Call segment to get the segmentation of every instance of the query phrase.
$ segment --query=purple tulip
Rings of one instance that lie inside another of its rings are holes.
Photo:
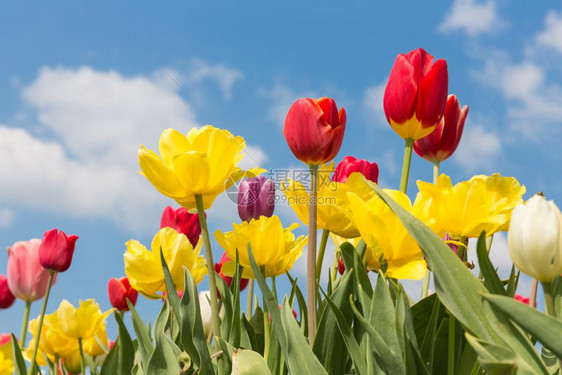
[[[238,210],[240,218],[245,221],[250,221],[252,218],[257,219],[261,216],[271,217],[273,213],[275,204],[275,186],[272,180],[269,180],[260,175],[261,176],[246,179],[240,183],[238,195]]]

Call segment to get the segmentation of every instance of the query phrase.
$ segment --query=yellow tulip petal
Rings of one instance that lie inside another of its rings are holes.
[[[190,150],[190,143],[185,135],[174,129],[165,129],[161,135],[159,142],[159,152],[165,164],[169,166],[173,166],[173,160],[175,155],[180,154],[186,152]]]
[[[155,187],[159,192],[172,198],[184,196],[185,192],[180,181],[169,167],[153,152],[141,146],[138,152],[138,156],[139,164],[144,175]]]
[[[209,185],[210,174],[211,170],[209,164],[209,159],[207,154],[191,151],[175,155],[173,163],[174,172],[179,180],[183,182],[184,189],[195,194],[203,194],[207,189]]]

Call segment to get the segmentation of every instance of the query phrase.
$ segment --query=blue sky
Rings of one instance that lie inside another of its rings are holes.
[[[60,276],[47,309],[52,312],[64,297],[75,303],[81,298],[96,298],[104,310],[110,307],[106,294],[107,279],[122,276],[124,243],[132,237],[147,245],[158,228],[161,212],[169,202],[137,173],[136,151],[140,143],[154,149],[162,130],[170,126],[185,132],[191,127],[209,123],[245,137],[249,146],[245,165],[281,169],[301,167],[282,138],[282,122],[291,103],[301,97],[332,96],[348,113],[347,131],[337,162],[348,154],[378,163],[383,187],[398,188],[404,143],[387,125],[382,108],[384,85],[396,55],[420,47],[449,63],[449,91],[470,107],[464,135],[456,154],[441,167],[456,182],[478,174],[498,173],[517,177],[531,193],[543,190],[549,198],[562,203],[559,142],[562,130],[562,8],[554,2],[525,2],[458,0],[451,2],[312,2],[206,2],[201,4],[136,2],[104,3],[69,1],[56,7],[43,2],[5,5],[0,13],[0,44],[4,53],[0,63],[0,237],[4,248],[20,240],[40,238],[45,230],[55,227],[80,236],[71,269]],[[211,230],[228,230],[237,218],[235,206],[223,195],[209,213]],[[18,301],[11,309],[0,311],[0,332],[19,331],[24,303]],[[431,180],[431,165],[414,155],[409,191],[413,198],[416,179]],[[507,265],[505,235],[494,239],[495,260],[503,271]],[[139,308],[145,317],[154,318],[160,304],[139,297]],[[290,208],[282,206],[276,210],[286,225],[297,220]],[[7,254],[0,251],[0,273],[5,273]],[[302,262],[295,266],[294,274],[304,277]],[[217,260],[221,252],[215,245],[214,252]],[[40,311],[37,303],[31,316]]]

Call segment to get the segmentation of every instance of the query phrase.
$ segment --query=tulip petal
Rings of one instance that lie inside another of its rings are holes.
[[[172,170],[152,151],[145,148],[141,144],[141,147],[138,151],[138,160],[144,176],[152,183],[159,192],[172,198],[184,196],[185,192],[180,182]]]
[[[195,194],[201,194],[207,191],[210,174],[209,160],[208,155],[200,152],[190,151],[174,156],[173,163],[174,172],[178,180],[182,182],[185,190],[193,192]]]
[[[173,159],[175,155],[188,151],[190,147],[190,143],[186,136],[174,129],[167,129],[162,132],[159,142],[159,151],[162,158],[164,162],[167,166],[173,166]]]
[[[386,117],[389,122],[392,121],[398,124],[404,123],[414,115],[416,99],[418,87],[418,78],[419,74],[406,55],[400,53],[396,59],[390,74],[386,87],[383,100],[383,105]]]
[[[443,115],[446,106],[448,90],[448,77],[447,64],[445,60],[439,58],[433,65],[426,76],[423,79],[419,87],[419,92],[416,107],[416,118],[420,121],[423,128],[428,128],[435,127]]]

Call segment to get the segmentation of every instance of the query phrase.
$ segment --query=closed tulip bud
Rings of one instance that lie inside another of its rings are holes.
[[[272,180],[266,179],[262,174],[261,176],[246,179],[240,183],[238,194],[238,211],[240,218],[244,221],[250,221],[252,218],[257,219],[261,216],[271,217],[273,213],[275,204],[275,186]]]
[[[340,275],[343,275],[345,271],[345,266],[342,257],[340,256],[338,260],[337,270]]]
[[[224,254],[222,255],[219,263],[215,264],[215,270],[219,275],[227,284],[230,287],[232,283],[233,278],[225,275],[222,271],[222,267],[224,263],[231,261],[231,259],[226,253],[222,253]],[[245,278],[241,278],[240,280],[240,284],[239,288],[240,292],[242,291],[247,287],[249,280]]]
[[[543,197],[535,195],[524,204],[517,205],[512,212],[508,235],[508,248],[514,264],[524,273],[544,283],[550,282],[562,272],[562,216],[558,208],[553,201],[546,201]]]
[[[346,125],[346,113],[343,107],[338,111],[335,101],[330,98],[323,97],[318,99],[303,98],[298,100],[292,105],[287,114],[283,131],[286,140],[292,152],[298,159],[306,164],[313,165],[321,165],[333,159],[338,153],[342,143]]]
[[[456,149],[461,139],[465,121],[469,110],[468,106],[460,107],[457,97],[454,95],[449,95],[447,101],[444,114],[434,131],[427,136],[414,142],[414,150],[419,156],[431,162],[440,162],[450,157]]]
[[[75,247],[75,243],[79,236],[73,235],[68,236],[62,231],[59,232],[56,228],[45,232],[45,233],[39,249],[39,260],[43,268],[51,271],[60,272],[64,272],[70,267]]]
[[[183,233],[189,240],[193,246],[197,246],[201,232],[201,230],[198,213],[190,214],[186,208],[182,207],[175,210],[171,206],[167,206],[162,215],[160,227],[161,228],[169,227],[174,229],[179,233]]]
[[[377,163],[371,163],[366,160],[362,159],[357,159],[352,156],[346,156],[337,166],[334,173],[332,177],[332,181],[341,183],[345,183],[351,173],[355,172],[359,172],[369,180],[373,182],[378,183],[379,170]]]
[[[108,294],[109,300],[112,306],[116,309],[120,311],[128,311],[129,309],[127,302],[127,298],[133,306],[135,305],[138,297],[138,292],[132,288],[127,277],[123,277],[119,279],[111,278],[108,283]]]
[[[433,63],[434,58],[424,50],[420,48],[407,53],[398,55],[390,74],[384,95],[383,104],[386,117],[392,128],[404,139],[410,139],[417,140],[430,134],[442,118],[446,105],[448,89],[448,79],[447,64],[445,60],[439,59]]]
[[[16,297],[13,295],[9,288],[8,284],[8,280],[6,276],[2,275],[0,275],[0,309],[4,309],[8,308],[13,305],[14,302]]]
[[[8,248],[8,262],[7,273],[8,285],[13,295],[22,300],[28,302],[32,302],[42,298],[46,294],[49,276],[49,272],[40,264],[40,252],[41,242],[38,238],[27,241],[21,241]],[[53,285],[57,279],[54,277]]]

